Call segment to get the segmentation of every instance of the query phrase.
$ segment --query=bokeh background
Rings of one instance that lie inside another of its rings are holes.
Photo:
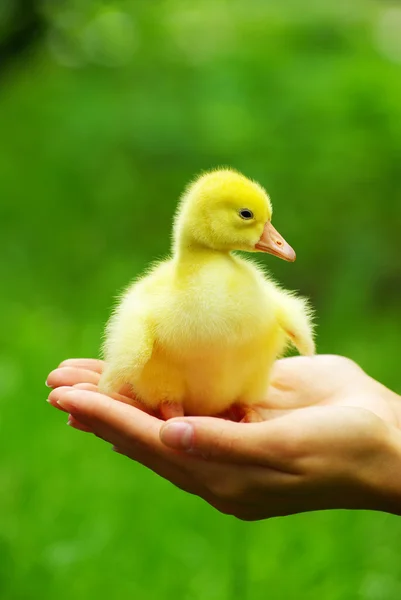
[[[401,249],[401,4],[382,1],[208,0],[115,0],[0,0],[0,411],[0,596],[2,600],[122,598],[200,600],[264,599],[395,600],[401,597],[401,519],[384,514],[339,512],[316,513],[246,525],[219,514],[198,499],[185,495],[155,475],[113,453],[102,441],[66,428],[64,417],[46,405],[45,375],[65,357],[98,355],[101,332],[117,292],[152,260],[168,253],[171,220],[177,199],[187,181],[202,170],[228,164],[265,184],[275,204],[275,225],[297,250],[298,260],[293,266],[269,257],[262,259],[284,285],[310,296],[318,312],[319,351],[348,355],[386,385],[401,393],[400,357]]]

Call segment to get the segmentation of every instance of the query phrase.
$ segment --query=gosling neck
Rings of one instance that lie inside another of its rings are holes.
[[[211,258],[219,258],[217,257],[231,258],[231,254],[229,250],[221,250],[212,248],[201,243],[189,236],[182,235],[174,241],[173,248],[173,256],[179,264],[190,262],[207,260]]]

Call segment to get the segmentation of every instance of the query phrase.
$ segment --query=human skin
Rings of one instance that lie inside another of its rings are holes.
[[[303,357],[288,358],[277,361],[273,371],[270,388],[258,409],[264,420],[258,423],[238,423],[220,418],[206,417],[177,418],[165,422],[148,413],[128,395],[106,396],[98,392],[97,386],[103,367],[103,362],[91,359],[72,359],[65,361],[48,376],[47,384],[53,389],[48,398],[52,405],[70,414],[69,423],[72,427],[94,434],[113,445],[116,451],[144,465],[187,492],[198,495],[221,512],[245,520],[257,520],[315,510],[334,509],[359,509],[380,510],[401,516],[401,397],[368,376],[358,365],[345,357],[320,355],[311,358]]]

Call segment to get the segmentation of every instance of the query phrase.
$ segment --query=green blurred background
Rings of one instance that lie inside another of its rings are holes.
[[[393,600],[401,598],[401,519],[384,514],[326,512],[248,524],[220,515],[197,498],[186,496],[155,475],[117,455],[97,439],[66,428],[64,417],[46,405],[45,375],[65,357],[97,355],[102,329],[116,293],[150,261],[168,252],[171,220],[177,199],[187,181],[203,169],[230,164],[267,187],[275,207],[275,225],[297,250],[298,261],[292,266],[266,256],[265,263],[284,285],[310,296],[318,312],[319,351],[348,355],[386,385],[401,393],[400,359],[401,243],[401,4],[363,0],[344,2],[261,0],[122,0],[108,3],[97,0],[0,0],[0,310],[0,428],[0,596],[1,600],[122,598],[200,600],[262,599]]]

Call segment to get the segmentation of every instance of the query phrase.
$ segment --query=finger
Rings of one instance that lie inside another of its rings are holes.
[[[89,383],[96,384],[99,382],[100,376],[97,372],[87,369],[72,367],[62,367],[56,369],[49,374],[46,384],[50,387],[55,388],[61,386],[72,386],[81,383]]]
[[[204,497],[209,493],[199,482],[195,482],[189,473],[187,473],[178,466],[168,461],[164,460],[157,455],[144,450],[139,447],[131,447],[119,447],[113,446],[114,451],[142,465],[173,484],[180,489],[188,493],[199,496]]]
[[[158,456],[163,464],[172,463],[181,467],[190,472],[196,469],[196,464],[201,466],[205,461],[195,456],[191,457],[175,452],[162,443],[160,436],[160,430],[163,422],[130,405],[115,400],[97,392],[74,388],[61,388],[57,398],[58,404],[80,422],[93,430],[95,434],[110,442],[114,446],[127,449],[127,453],[132,458],[141,454],[140,462],[149,466],[145,461],[145,456]]]
[[[227,512],[228,505],[233,503],[238,506],[259,503],[266,504],[266,494],[269,490],[274,496],[283,491],[287,492],[293,490],[297,477],[289,473],[250,464],[242,465],[206,461],[190,455],[179,456],[175,455],[170,456],[150,452],[145,448],[132,444],[127,447],[120,447],[118,451],[133,460],[142,464],[153,471],[186,491],[199,496],[223,512]]]
[[[52,391],[49,395],[47,400],[50,405],[59,410],[63,412],[69,412],[65,410],[58,404],[58,400],[61,396],[61,395],[71,390],[71,386],[62,386],[52,390]]]
[[[279,389],[284,391],[291,390],[303,385],[306,386],[316,382],[316,379],[327,379],[331,382],[334,382],[341,386],[357,373],[363,373],[362,369],[355,363],[346,357],[333,355],[317,355],[310,357],[303,356],[289,357],[276,361],[273,367],[271,377],[271,384]]]
[[[99,424],[99,419],[107,419],[103,409],[98,411],[97,422],[93,424],[93,416],[88,413],[88,406],[82,410],[78,418],[77,403],[73,405],[67,401],[73,390],[89,393],[96,398],[101,394],[91,392],[89,384],[80,384],[73,388],[65,387],[54,390],[51,395],[53,402],[57,399],[62,399],[63,409],[67,412],[75,410],[75,415],[70,415],[68,424],[74,428],[92,433],[118,447],[120,453],[145,466],[183,490],[202,497],[210,503],[224,501],[219,496],[229,494],[238,501],[242,501],[241,487],[247,482],[251,488],[260,489],[261,478],[265,487],[268,483],[272,490],[280,489],[292,482],[284,477],[284,473],[264,467],[263,473],[259,466],[250,465],[245,456],[241,455],[241,462],[246,462],[246,465],[230,465],[223,461],[215,462],[204,452],[202,458],[192,454],[181,455],[161,445],[158,432],[152,437],[142,434],[145,430],[143,423],[135,423],[140,427],[136,432],[131,425],[129,432],[121,430],[121,423],[114,419],[113,427],[106,423]],[[105,400],[118,407],[118,403],[105,396]],[[122,423],[126,426],[128,422],[126,416],[122,414]],[[245,498],[249,497],[249,491],[246,491]],[[203,460],[209,457],[209,461]]]
[[[59,403],[63,409],[71,413],[70,423],[78,422],[103,439],[108,441],[118,448],[119,452],[140,463],[188,492],[206,497],[208,493],[202,484],[194,481],[190,474],[174,463],[183,462],[182,458],[167,448],[161,443],[159,434],[161,421],[144,413],[136,408],[114,400],[99,393],[81,389],[64,388],[59,395]]]
[[[60,363],[59,368],[66,367],[82,368],[83,369],[91,370],[100,374],[104,371],[104,361],[96,359],[84,358],[78,358],[76,359],[67,359]]]
[[[156,416],[155,412],[151,409],[135,399],[131,396],[120,393],[115,393],[108,395],[110,397],[121,402],[128,404],[137,408],[150,415]],[[95,392],[100,393],[97,385],[88,383],[80,383],[73,386],[74,389],[79,389],[91,391]]]
[[[85,390],[74,389],[66,392],[59,400],[59,404],[81,423],[92,429],[95,434],[119,448],[123,448],[126,455],[151,469],[162,476],[183,486],[183,477],[187,481],[191,481],[193,492],[206,498],[208,494],[217,495],[219,501],[227,496],[237,495],[237,480],[241,481],[248,475],[253,480],[259,478],[261,470],[248,465],[238,474],[238,465],[230,465],[205,461],[195,455],[188,455],[175,452],[161,442],[160,433],[162,421],[150,416],[135,408],[98,393]],[[238,427],[251,428],[259,425],[232,424]],[[221,487],[221,481],[228,480],[230,485]],[[242,461],[246,462],[246,457],[241,456]],[[230,483],[234,481],[234,490]],[[209,421],[219,421],[217,418]]]
[[[71,427],[80,431],[89,433],[93,433],[93,432],[90,428],[85,425],[81,423],[71,415],[69,415],[69,417],[67,421],[67,425],[71,426]]]
[[[242,481],[250,474],[249,480],[260,487],[260,468],[254,469],[248,469],[241,480],[241,474],[228,472],[231,467],[226,465],[214,465],[209,466],[203,461],[185,468],[166,460],[159,456],[145,451],[139,447],[131,447],[127,448],[114,446],[113,450],[141,464],[185,492],[199,496],[216,509],[226,514],[233,514],[237,512],[236,507],[244,506],[244,499],[237,493],[242,487]],[[282,474],[273,473],[272,483],[276,483],[277,476]],[[240,475],[240,481],[239,485],[231,483],[237,481]],[[232,500],[228,496],[233,496]],[[218,496],[214,491],[217,490]],[[191,459],[188,463],[195,459]]]
[[[74,389],[66,392],[58,402],[64,409],[69,411],[76,420],[93,430],[94,434],[123,450],[124,454],[189,492],[198,495],[212,503],[238,501],[247,504],[252,497],[260,498],[261,477],[265,483],[266,477],[263,469],[249,465],[244,466],[222,464],[218,462],[208,462],[193,455],[181,454],[167,448],[160,440],[160,431],[162,422],[130,406],[98,393],[86,390]],[[269,474],[272,487],[281,486],[283,474],[273,470]],[[237,424],[238,427],[252,427],[252,425]]]
[[[64,361],[59,365],[58,369],[66,367],[76,368],[81,369],[88,370],[92,371],[101,375],[103,372],[105,364],[104,361],[96,359],[88,359],[85,358],[81,359],[68,359]],[[131,398],[135,398],[132,388],[129,384],[124,384],[119,391],[121,395]],[[49,381],[46,382],[48,385]]]
[[[49,394],[48,401],[53,407],[57,408],[62,411],[67,412],[65,409],[61,407],[58,401],[65,393],[74,389],[81,390],[85,390],[98,393],[98,388],[95,384],[87,383],[79,383],[72,386],[61,386],[56,388]],[[114,399],[124,403],[134,405],[133,400],[129,398],[116,393],[111,396]],[[138,403],[136,403],[136,407],[147,412],[146,407],[144,407]]]
[[[270,385],[267,392],[266,399],[266,406],[279,411],[305,407],[310,405],[319,400],[321,395],[319,388],[319,356],[310,357],[298,356],[278,360],[274,365],[270,380]],[[312,389],[315,393],[311,394]]]
[[[90,391],[98,393],[102,393],[100,392],[99,391],[98,386],[92,383],[78,383],[73,386],[74,389],[77,389]],[[108,394],[106,395],[116,400],[130,404],[132,403],[132,398],[123,395],[118,393],[114,393],[112,394]]]
[[[280,455],[280,445],[283,434],[287,435],[278,419],[261,423],[237,423],[215,418],[193,417],[185,419],[172,419],[161,426],[160,433],[161,441],[168,447],[202,456],[208,459],[226,462],[245,463],[268,466],[272,468],[278,468],[284,463]]]
[[[194,477],[193,474],[197,474],[197,470],[192,469],[191,472],[183,469],[179,466],[167,462],[154,455],[141,451],[139,447],[133,452],[132,448],[113,447],[113,451],[139,463],[171,483],[176,487],[189,494],[198,496],[204,500],[217,510],[225,514],[235,514],[241,510],[238,511],[233,503],[219,499],[204,485],[200,481],[202,477]]]
[[[160,420],[125,402],[120,401],[95,391],[76,387],[60,389],[58,395],[55,390],[50,396],[57,399],[57,403],[81,422],[99,432],[115,446],[127,446],[135,442],[147,445],[151,448],[161,450],[165,449],[159,438]]]
[[[61,386],[56,388],[49,394],[48,401],[53,407],[59,410],[64,412],[68,412],[63,408],[59,405],[58,400],[67,392],[72,390],[76,388],[78,389],[97,390],[97,387],[92,384],[77,384],[74,386]]]

